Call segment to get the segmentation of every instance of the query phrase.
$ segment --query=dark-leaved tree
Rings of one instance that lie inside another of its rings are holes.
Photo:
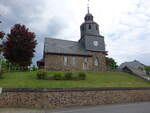
[[[2,41],[4,37],[5,33],[2,31],[0,31],[0,41]],[[3,50],[3,46],[1,42],[0,45],[0,55],[2,51]]]
[[[0,31],[0,39],[4,39],[3,38],[5,34],[3,31]]]
[[[35,35],[34,33],[29,31],[28,28],[27,29],[25,25],[23,25],[17,24],[13,26],[10,32],[11,33],[7,35],[6,40],[3,44],[4,52],[4,56],[8,61],[12,63],[17,64],[22,67],[26,67],[30,65],[31,65],[33,56],[34,56],[35,48],[37,44],[37,41],[35,39]]]
[[[110,58],[106,57],[106,62],[107,70],[112,71],[110,70],[115,70],[118,66],[114,59],[112,58]]]

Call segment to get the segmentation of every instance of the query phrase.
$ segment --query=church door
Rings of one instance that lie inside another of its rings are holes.
[[[83,70],[88,70],[88,58],[84,58],[83,66]]]

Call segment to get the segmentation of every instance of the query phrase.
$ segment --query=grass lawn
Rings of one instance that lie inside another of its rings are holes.
[[[95,87],[150,87],[150,82],[148,82],[136,76],[125,73],[113,72],[87,72],[87,78],[86,80],[78,81],[64,81],[46,80],[37,80],[36,76],[36,72],[11,72],[9,73],[5,73],[4,75],[4,79],[1,79],[0,82],[0,87],[5,88],[69,88],[86,87],[92,88]],[[50,72],[49,73],[50,75]]]

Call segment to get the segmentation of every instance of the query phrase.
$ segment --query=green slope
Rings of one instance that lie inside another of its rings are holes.
[[[8,73],[5,73],[4,75],[4,79],[1,79],[0,82],[0,87],[5,88],[69,88],[86,87],[92,88],[95,87],[150,87],[150,82],[148,82],[138,77],[126,73],[114,72],[87,72],[87,79],[84,81],[63,81],[45,80],[37,80],[36,77],[36,72],[12,72]]]

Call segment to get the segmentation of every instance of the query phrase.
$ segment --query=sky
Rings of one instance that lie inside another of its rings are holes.
[[[90,0],[90,13],[92,13],[94,17],[94,21],[98,22],[100,29],[100,34],[105,37],[106,49],[109,55],[108,56],[113,58],[120,64],[126,61],[138,60],[147,65],[150,65],[150,7],[149,9],[150,4],[150,0]],[[27,26],[31,32],[35,32],[38,43],[36,50],[35,56],[33,59],[34,64],[36,61],[41,59],[43,55],[44,39],[46,37],[61,39],[77,41],[80,39],[80,26],[84,21],[84,17],[87,12],[87,0],[0,0],[0,19],[2,22],[0,25],[0,30],[2,30],[9,34],[11,28],[15,24],[23,24]]]

